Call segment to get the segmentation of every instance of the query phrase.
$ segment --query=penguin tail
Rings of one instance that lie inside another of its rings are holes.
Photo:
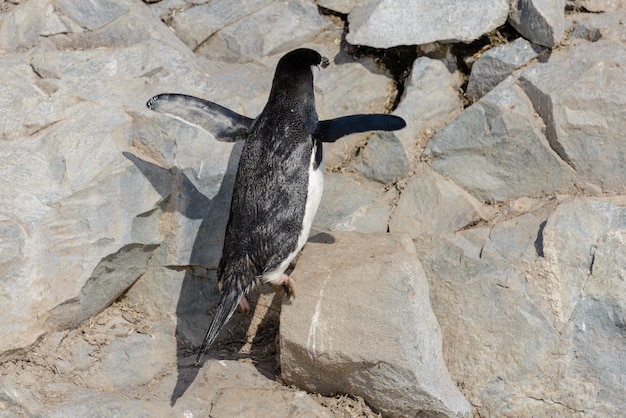
[[[212,320],[210,327],[205,336],[200,350],[194,364],[197,368],[200,363],[206,351],[213,343],[224,326],[232,316],[238,305],[241,299],[244,295],[244,291],[239,291],[234,289],[230,291],[223,291],[220,297],[215,315]]]

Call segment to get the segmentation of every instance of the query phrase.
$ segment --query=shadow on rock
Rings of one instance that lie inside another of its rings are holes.
[[[128,152],[123,152],[124,156],[132,162],[150,182],[163,199],[161,206],[164,212],[176,211],[189,219],[202,220],[195,237],[188,264],[183,266],[165,266],[172,269],[185,271],[176,310],[177,368],[178,378],[171,397],[172,407],[194,381],[200,370],[194,363],[197,351],[209,326],[211,316],[206,313],[213,312],[219,296],[215,276],[215,266],[220,254],[228,216],[232,191],[242,144],[236,144],[230,155],[227,169],[217,194],[211,199],[202,194],[179,167],[164,168],[144,160]],[[205,355],[204,361],[214,358],[225,359],[238,359],[246,355],[238,353],[245,343],[245,336],[257,307],[258,293],[249,296],[252,312],[245,316],[235,314],[220,337],[216,342],[213,350]],[[257,328],[262,330],[267,327],[265,318]],[[265,374],[269,371],[266,366],[261,372]],[[253,356],[255,348],[252,348],[249,353]]]

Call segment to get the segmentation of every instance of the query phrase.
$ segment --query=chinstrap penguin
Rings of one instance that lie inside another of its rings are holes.
[[[278,62],[267,103],[258,118],[252,119],[214,103],[191,96],[179,94],[161,94],[149,99],[147,108],[182,120],[207,131],[218,140],[231,142],[245,140],[238,166],[222,255],[217,271],[218,283],[221,292],[216,311],[195,363],[199,364],[204,354],[239,305],[245,310],[250,309],[245,296],[253,287],[262,282],[283,285],[290,296],[295,290],[294,280],[284,273],[307,241],[313,219],[320,203],[323,187],[322,143],[334,141],[349,134],[376,130],[391,131],[403,128],[406,124],[402,118],[388,114],[352,115],[319,122],[315,107],[314,84],[316,74],[328,65],[328,60],[314,50],[301,48],[287,53]]]

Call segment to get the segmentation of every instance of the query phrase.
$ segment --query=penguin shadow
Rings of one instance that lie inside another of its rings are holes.
[[[198,375],[203,364],[213,359],[234,360],[250,357],[260,373],[271,379],[275,379],[276,360],[274,355],[281,299],[281,294],[275,294],[271,300],[263,296],[263,302],[259,306],[259,296],[270,290],[263,287],[248,295],[251,311],[247,314],[235,313],[199,367],[194,366],[195,359],[205,334],[208,329],[219,295],[214,267],[220,253],[229,212],[231,196],[242,144],[235,144],[229,158],[227,169],[217,194],[211,199],[200,192],[184,171],[177,167],[165,168],[144,160],[130,152],[123,152],[124,156],[134,164],[163,198],[159,205],[164,212],[177,211],[188,219],[201,220],[192,248],[188,264],[184,266],[165,266],[178,271],[185,271],[176,308],[177,379],[170,401],[171,407],[183,395]],[[246,342],[246,335],[252,330],[250,326],[254,326],[255,335],[250,344]],[[265,312],[260,319],[257,314],[258,306]]]

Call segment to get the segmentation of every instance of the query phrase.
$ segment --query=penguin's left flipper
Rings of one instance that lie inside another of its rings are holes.
[[[204,130],[214,136],[216,140],[227,142],[234,142],[246,139],[249,130],[254,120],[215,103],[192,96],[181,94],[169,94],[165,93],[153,97],[145,104],[148,108],[154,111],[168,115]]]
[[[341,117],[333,119],[320,121],[314,134],[314,139],[324,142],[334,142],[340,138],[351,134],[372,131],[393,131],[401,129],[406,126],[406,122],[400,117],[394,115],[384,114],[360,114]]]

